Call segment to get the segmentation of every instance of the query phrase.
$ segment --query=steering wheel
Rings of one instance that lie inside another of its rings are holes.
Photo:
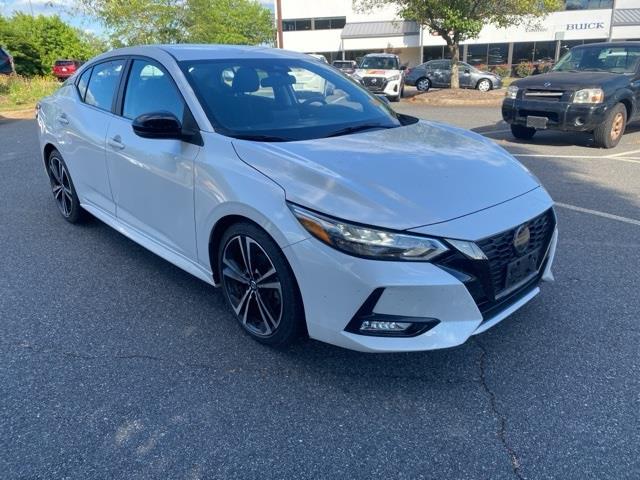
[[[302,100],[300,104],[305,107],[316,103],[322,105],[326,105],[327,103],[325,98],[320,96],[318,97],[313,97]]]

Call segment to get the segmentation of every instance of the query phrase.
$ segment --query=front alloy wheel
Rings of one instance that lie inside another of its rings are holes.
[[[302,313],[301,303],[295,280],[280,249],[267,234],[254,225],[242,223],[232,226],[224,235],[219,264],[222,284],[227,300],[243,329],[258,341],[276,346],[288,344],[300,333]]]

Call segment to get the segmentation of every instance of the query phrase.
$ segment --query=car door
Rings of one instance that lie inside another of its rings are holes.
[[[470,87],[472,83],[472,70],[471,66],[463,62],[459,62],[458,66],[459,72],[459,83],[460,87]]]
[[[112,109],[120,79],[124,69],[125,60],[121,58],[99,63],[83,71],[76,83],[65,87],[66,93],[56,99],[55,110],[52,120],[52,131],[57,139],[57,146],[64,158],[74,181],[74,185],[82,202],[115,216],[115,208],[106,161],[105,140],[109,124],[113,118]]]
[[[432,79],[433,85],[439,87],[446,87],[450,86],[450,65],[448,61],[438,61],[434,63],[433,68]]]
[[[132,121],[140,115],[161,111],[173,113],[181,122],[192,117],[170,74],[157,62],[143,58],[133,58],[130,63],[127,80],[121,95],[120,114],[110,123],[107,135],[107,160],[111,177],[118,219],[166,247],[190,259],[197,259],[196,248],[194,214],[194,161],[200,150],[198,145],[175,139],[142,138],[133,132]]]

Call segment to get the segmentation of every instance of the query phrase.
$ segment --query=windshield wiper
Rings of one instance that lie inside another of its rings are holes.
[[[291,139],[272,135],[252,134],[232,134],[228,136],[238,139],[255,141],[270,142],[282,142],[291,141]]]
[[[386,129],[395,128],[395,126],[386,125],[382,124],[364,124],[362,125],[352,126],[341,129],[326,135],[326,138],[339,136],[351,134],[367,130],[374,129]]]

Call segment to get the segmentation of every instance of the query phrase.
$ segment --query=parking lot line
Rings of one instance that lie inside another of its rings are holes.
[[[640,159],[633,158],[615,157],[608,156],[586,155],[565,155],[543,154],[526,154],[512,153],[513,156],[518,157],[548,158],[573,159],[589,159],[610,160],[617,161],[640,164]]]
[[[607,213],[599,211],[576,206],[559,202],[555,202],[555,205],[559,207],[579,212],[593,215],[598,216],[605,218],[622,222],[633,225],[640,226],[640,220],[630,218]]]
[[[618,157],[631,155],[635,154],[640,153],[640,149],[637,150],[629,151],[608,155],[609,158],[613,158]]]

